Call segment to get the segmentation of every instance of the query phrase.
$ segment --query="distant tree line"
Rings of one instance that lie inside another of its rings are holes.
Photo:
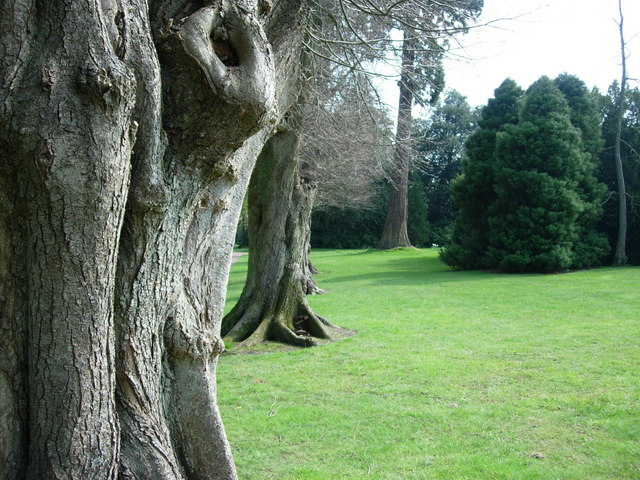
[[[640,265],[640,92],[638,88],[626,90],[622,119],[620,153],[626,186],[627,214],[627,230],[626,247],[627,263],[636,265]],[[617,178],[614,159],[615,153],[614,145],[616,134],[616,107],[620,94],[620,86],[618,82],[614,82],[610,87],[606,95],[596,94],[602,120],[602,135],[604,142],[604,147],[600,155],[601,160],[598,173],[599,180],[605,184],[607,189],[605,198],[603,202],[603,213],[598,229],[604,232],[613,248],[617,241],[618,218]],[[613,251],[606,259],[607,263],[614,262]]]
[[[455,213],[451,203],[450,182],[460,173],[465,139],[476,129],[477,111],[468,105],[466,98],[453,89],[432,107],[432,113],[429,117],[417,120],[413,132],[411,146],[411,157],[408,190],[408,233],[412,246],[427,247],[444,244],[448,236]],[[377,194],[366,208],[349,208],[321,207],[313,212],[311,245],[318,248],[376,248],[384,225],[387,206],[388,189],[378,189]],[[381,179],[380,184],[389,182]]]
[[[411,169],[408,198],[408,232],[412,244],[421,247],[446,245],[442,259],[456,268],[481,268],[511,271],[558,271],[611,263],[617,234],[618,206],[614,152],[616,109],[620,88],[615,81],[606,94],[590,90],[575,76],[564,74],[553,80],[543,77],[525,91],[509,78],[495,91],[495,95],[481,111],[472,109],[458,92],[451,91],[433,107],[429,118],[418,121],[413,133]],[[324,208],[313,211],[312,246],[324,248],[375,248],[383,226],[386,201],[385,190],[381,190],[368,208]],[[638,205],[640,182],[640,91],[627,91],[622,133],[622,156],[627,189],[628,217],[627,257],[629,263],[640,264],[640,212]]]

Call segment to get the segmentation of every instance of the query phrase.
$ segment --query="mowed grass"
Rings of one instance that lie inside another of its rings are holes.
[[[342,327],[358,330],[358,335],[329,345],[310,349],[253,355],[222,356],[218,370],[219,401],[241,480],[459,479],[640,479],[640,267],[604,268],[558,275],[507,275],[478,272],[452,272],[439,261],[436,251],[407,249],[387,252],[355,251],[315,251],[312,259],[321,272],[315,279],[329,294],[309,298],[315,311]],[[229,286],[228,309],[238,298],[246,272],[246,256],[233,269]]]

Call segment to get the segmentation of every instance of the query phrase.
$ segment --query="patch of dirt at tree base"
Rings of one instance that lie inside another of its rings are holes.
[[[303,347],[272,341],[266,341],[256,345],[248,346],[232,346],[224,351],[220,356],[247,355],[257,355],[295,351],[304,349],[321,347],[348,338],[355,336],[358,332],[353,330],[337,327],[330,329],[333,336],[332,340],[319,339],[315,339],[319,344],[314,347]]]

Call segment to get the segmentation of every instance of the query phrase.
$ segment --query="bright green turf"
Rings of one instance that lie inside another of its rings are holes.
[[[222,357],[219,368],[219,401],[241,480],[461,479],[539,479],[543,480],[640,479],[640,268],[606,268],[559,275],[506,275],[477,272],[451,272],[438,259],[436,250],[406,250],[386,252],[354,251],[316,251],[312,259],[322,273],[315,278],[330,293],[309,299],[315,311],[341,326],[359,331],[358,335],[323,347],[287,352]],[[246,268],[246,256],[234,267],[230,281],[228,304],[233,304],[240,292]]]

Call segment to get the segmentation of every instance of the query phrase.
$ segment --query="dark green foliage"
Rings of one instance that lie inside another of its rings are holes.
[[[411,180],[415,183],[419,183],[428,201],[422,206],[419,202],[419,194],[412,194],[410,186],[409,211],[409,235],[413,245],[420,246],[440,245],[448,242],[452,225],[455,218],[455,210],[451,197],[451,182],[461,173],[461,163],[464,152],[464,142],[476,129],[479,112],[472,109],[468,104],[465,97],[454,90],[448,93],[443,101],[436,106],[428,120],[418,121],[414,134],[416,141],[415,149],[416,153]],[[421,228],[428,236],[421,236],[418,232]],[[422,227],[420,222],[428,224],[429,228]]]
[[[424,186],[421,182],[414,181],[410,181],[408,193],[408,234],[412,244],[416,247],[429,247],[433,242],[432,229],[428,219],[429,205],[429,201]]]
[[[601,120],[596,99],[595,94],[588,90],[584,82],[577,77],[565,73],[557,77],[554,81],[554,83],[562,93],[568,103],[570,110],[570,116],[572,124],[580,130],[584,149],[584,151],[590,155],[590,161],[595,165],[599,165],[599,156],[604,144],[601,133],[600,120]]]
[[[374,248],[377,243],[383,228],[384,216],[384,209],[378,205],[375,209],[358,210],[342,209],[331,207],[313,213],[311,229],[311,244],[313,248],[334,248],[338,249],[363,248]]]
[[[509,272],[553,272],[596,265],[609,248],[606,240],[595,231],[603,192],[594,175],[600,144],[596,110],[591,97],[583,83],[574,77],[564,75],[553,81],[544,76],[534,83],[519,103],[514,85],[506,82],[496,91],[496,97],[483,112],[480,130],[467,141],[468,156],[463,165],[466,174],[455,183],[453,193],[460,210],[453,237],[453,244],[442,253],[443,260],[455,268],[494,268]]]
[[[494,177],[494,155],[497,132],[507,125],[517,121],[517,104],[524,91],[512,80],[507,78],[494,92],[494,96],[482,110],[478,130],[469,137],[465,144],[467,155],[462,161],[463,175],[457,178],[452,185],[453,202],[458,207],[458,215],[453,227],[451,242],[441,254],[443,261],[453,267],[463,269],[481,268],[486,266],[484,259],[488,244],[489,229],[488,218],[488,208],[495,200],[495,193],[493,189]]]
[[[496,192],[496,198],[489,208],[489,243],[487,251],[487,264],[492,267],[511,272],[535,271],[550,272],[569,268],[572,260],[571,250],[575,236],[574,224],[578,214],[578,199],[572,188],[569,170],[570,163],[562,160],[580,154],[579,150],[572,148],[571,136],[576,130],[570,130],[569,120],[564,124],[559,121],[549,125],[527,122],[507,127],[506,131],[498,136],[496,148],[496,171],[494,187]],[[559,155],[552,155],[546,172],[544,160],[555,148]]]
[[[628,263],[640,266],[640,91],[636,88],[626,91],[626,104],[621,133],[621,155],[627,192],[627,219],[628,223],[627,246]],[[602,128],[605,145],[600,155],[601,161],[598,172],[598,179],[605,184],[607,190],[604,212],[599,227],[607,236],[612,245],[615,245],[618,225],[616,176],[614,158],[615,125],[616,105],[620,91],[619,85],[616,81],[609,89],[608,96],[600,95],[600,107],[603,120]],[[612,255],[608,260],[613,261]]]
[[[576,221],[576,239],[573,246],[574,255],[573,268],[583,268],[599,264],[602,258],[610,251],[609,242],[604,234],[596,231],[600,219],[603,213],[602,203],[606,192],[606,186],[598,181],[597,174],[600,163],[600,156],[604,143],[601,132],[601,118],[595,94],[589,91],[583,81],[573,75],[563,74],[554,80],[554,84],[560,89],[569,105],[571,122],[580,132],[584,152],[588,155],[587,161],[581,163],[576,176],[578,194],[582,203],[582,210]]]

